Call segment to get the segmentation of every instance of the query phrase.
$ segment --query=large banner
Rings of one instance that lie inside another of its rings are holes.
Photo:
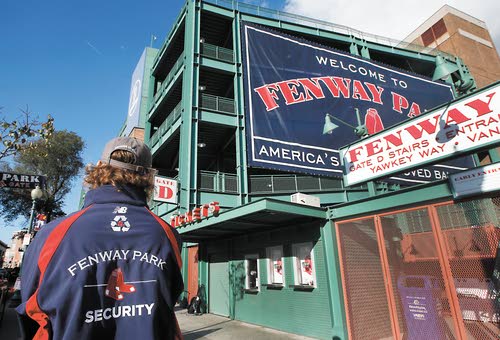
[[[342,176],[342,171],[338,149],[358,139],[353,130],[358,124],[355,111],[359,111],[361,123],[366,125],[370,135],[453,99],[452,89],[448,84],[434,82],[424,77],[408,73],[371,61],[255,25],[244,23],[242,27],[244,66],[248,162],[249,166],[275,169],[319,175]],[[470,165],[463,161],[453,165],[442,165],[435,169],[414,171],[398,178],[416,182],[444,178],[448,172],[456,172]],[[339,127],[329,133],[324,133],[326,124],[331,127],[332,123]]]

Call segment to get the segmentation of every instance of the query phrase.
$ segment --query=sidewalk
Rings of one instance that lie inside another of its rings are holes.
[[[18,326],[17,315],[15,308],[9,307],[9,300],[6,307],[5,314],[3,320],[0,326],[0,339],[5,340],[16,340],[20,339],[20,334]]]
[[[179,324],[185,340],[205,339],[220,340],[236,339],[261,340],[308,340],[313,339],[307,337],[291,334],[259,326],[248,324],[212,314],[204,314],[199,316],[188,314],[186,309],[177,309],[176,313]],[[19,332],[15,309],[7,306],[6,313],[0,328],[0,340],[16,340],[20,339],[20,332]]]
[[[204,339],[220,340],[235,339],[264,340],[262,339],[283,340],[308,340],[312,338],[297,335],[279,331],[264,327],[245,323],[212,314],[208,314],[196,315],[188,314],[186,309],[177,309],[176,313],[179,324],[185,340]]]

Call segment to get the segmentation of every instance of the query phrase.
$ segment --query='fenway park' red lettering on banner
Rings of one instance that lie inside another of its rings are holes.
[[[500,90],[500,83],[496,83],[490,87],[472,95],[453,102],[448,106],[431,111],[341,149],[341,158],[343,162],[346,184],[351,185],[382,177],[411,168],[419,167],[461,154],[470,153],[475,150],[500,143],[500,94],[496,93]]]
[[[339,98],[360,100],[383,105],[382,94],[385,89],[370,82],[334,76],[323,76],[323,77],[291,79],[270,84],[266,84],[254,89],[266,107],[266,111],[271,111],[280,107],[280,101],[288,106],[294,104],[320,99],[331,98]],[[403,110],[408,110],[407,117],[417,116],[421,113],[420,106],[416,103],[410,103],[407,98],[400,94],[391,91],[392,105],[393,110],[399,113],[403,113]]]

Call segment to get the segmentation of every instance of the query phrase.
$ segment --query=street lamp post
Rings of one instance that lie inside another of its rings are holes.
[[[29,234],[31,234],[33,230],[33,223],[35,211],[36,201],[42,198],[43,196],[43,192],[38,185],[31,191],[32,204],[31,213],[28,226],[28,230]]]
[[[32,205],[31,211],[28,228],[28,232],[30,236],[33,231],[33,224],[36,205],[36,201],[42,198],[44,194],[40,187],[38,185],[31,191]],[[21,298],[20,289],[16,289],[14,293],[11,298],[9,307],[16,307],[21,302]],[[20,268],[18,280],[20,280],[21,276],[21,271],[24,260],[24,255],[20,264]],[[26,252],[28,245],[24,246],[24,252]]]

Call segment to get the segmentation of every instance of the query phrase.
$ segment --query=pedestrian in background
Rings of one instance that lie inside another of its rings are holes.
[[[25,338],[48,339],[182,339],[174,311],[174,306],[183,288],[181,273],[180,241],[178,233],[174,229],[148,209],[146,201],[153,189],[154,175],[151,152],[144,143],[132,137],[117,137],[106,144],[101,159],[95,166],[87,167],[85,181],[91,189],[86,195],[83,209],[66,217],[47,224],[38,233],[29,247],[23,261],[21,286],[22,304],[17,308]]]

